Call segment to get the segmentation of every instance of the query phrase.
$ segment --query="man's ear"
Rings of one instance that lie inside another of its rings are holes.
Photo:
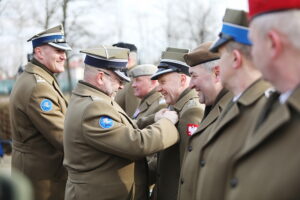
[[[269,53],[271,56],[271,58],[276,58],[278,55],[282,50],[283,46],[282,42],[283,42],[281,38],[279,33],[274,30],[270,30],[267,34],[268,47]]]
[[[233,59],[233,68],[237,69],[237,68],[241,67],[242,63],[242,55],[239,50],[236,50],[236,49],[232,51]]]
[[[213,73],[216,79],[215,78],[216,82],[222,81],[220,79],[220,65],[219,67],[218,65],[214,67],[212,71],[214,71],[211,73]]]
[[[182,86],[185,86],[187,79],[186,75],[184,74],[180,74],[180,81]]]
[[[103,85],[103,84],[104,80],[103,82],[104,74],[104,73],[99,71],[96,76],[96,81],[99,85]]]
[[[34,53],[36,57],[40,60],[43,58],[43,52],[41,47],[38,47],[34,48]]]

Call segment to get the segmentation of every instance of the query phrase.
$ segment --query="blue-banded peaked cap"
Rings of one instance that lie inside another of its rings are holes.
[[[230,41],[234,41],[245,45],[252,45],[252,44],[248,37],[249,25],[247,15],[248,15],[246,11],[241,10],[229,9],[227,7],[223,20],[223,24],[221,32],[220,32],[218,40],[213,44],[210,50],[210,51],[215,52],[217,52],[219,48],[225,44]]]
[[[126,68],[128,61],[129,53],[129,49],[122,48],[102,45],[101,47],[82,50],[79,52],[87,54],[86,55],[84,62],[86,64],[93,67],[98,68],[106,69],[114,71],[119,77],[126,81],[130,81],[129,77],[125,75],[124,71]]]
[[[33,48],[35,48],[39,46],[47,44],[56,48],[59,49],[67,51],[68,50],[72,50],[72,49],[67,43],[65,39],[63,26],[62,25],[58,25],[58,26],[53,27],[46,30],[35,35],[29,39],[28,38],[27,42],[31,41],[32,43]]]
[[[186,63],[184,59],[184,55],[187,53],[189,53],[189,49],[184,49],[168,47],[162,54],[160,62],[158,66],[158,69],[156,73],[152,75],[151,79],[153,80],[157,80],[161,75],[172,72],[185,73],[183,74],[189,75],[189,67]]]

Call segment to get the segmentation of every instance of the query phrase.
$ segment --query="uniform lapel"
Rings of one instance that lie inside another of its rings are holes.
[[[60,95],[64,100],[66,104],[67,107],[68,105],[68,101],[67,100],[61,91],[60,88],[57,83],[56,80],[53,80],[53,85],[55,89]]]
[[[212,134],[210,134],[207,140],[205,145],[207,145],[212,139],[218,135],[219,131],[220,130],[227,124],[237,116],[238,116],[240,112],[238,107],[237,104],[238,103],[233,103],[232,106],[229,104],[227,106],[229,110],[226,113],[222,112],[219,120],[218,121],[216,125],[212,131]],[[225,110],[223,111],[226,111],[226,107]]]
[[[261,144],[262,142],[266,140],[270,137],[276,132],[275,130],[286,123],[291,119],[291,114],[289,108],[289,106],[294,107],[291,109],[296,109],[299,113],[300,111],[300,105],[299,101],[300,97],[300,87],[298,86],[293,93],[289,98],[285,104],[280,104],[278,98],[272,107],[272,110],[267,117],[254,132],[250,135],[249,136],[244,147],[238,155],[237,153],[236,160],[237,160],[245,155]],[[269,100],[271,101],[267,101],[265,105],[266,109],[267,109],[267,105],[271,103],[273,104],[272,99]],[[264,111],[261,112],[264,113]]]
[[[224,90],[222,90],[218,96],[217,98],[218,100],[206,117],[201,121],[200,125],[196,131],[191,137],[192,137],[197,134],[202,132],[204,130],[214,122],[216,121],[219,116],[220,116],[221,112],[228,103],[228,102],[232,97],[232,93]]]
[[[244,148],[237,154],[236,159],[238,159],[252,150],[260,144],[274,133],[276,129],[286,123],[290,118],[290,113],[288,109],[287,105],[278,103],[275,108],[273,106],[273,110],[265,121],[258,128],[255,132],[250,135],[246,141]]]

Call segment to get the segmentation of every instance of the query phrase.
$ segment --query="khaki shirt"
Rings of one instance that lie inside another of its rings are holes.
[[[231,101],[223,111],[211,131],[209,136],[201,148],[199,157],[200,169],[197,175],[197,187],[196,199],[208,199],[206,200],[221,199],[224,197],[224,192],[228,184],[226,183],[228,170],[229,169],[232,157],[237,153],[244,144],[248,135],[248,131],[252,128],[255,121],[261,109],[261,102],[266,98],[265,93],[266,90],[272,86],[268,83],[260,79],[250,85],[235,102]]]
[[[54,76],[41,67],[31,63],[27,63],[25,70],[18,78],[10,96],[10,116],[12,131],[13,150],[12,155],[12,167],[16,168],[26,175],[33,183],[34,187],[37,187],[36,184],[41,185],[35,191],[40,191],[43,186],[46,193],[51,191],[51,181],[55,180],[66,179],[66,172],[62,164],[63,158],[63,139],[64,117],[67,107],[67,101],[61,91]],[[35,183],[44,179],[46,184]],[[52,193],[54,200],[56,194]],[[36,199],[42,199],[40,196]]]
[[[147,198],[146,188],[140,188],[135,185],[135,179],[141,177],[135,172],[135,161],[143,158],[148,155],[168,147],[175,143],[179,140],[177,129],[169,120],[164,118],[142,130],[138,129],[135,124],[122,109],[119,105],[108,96],[90,84],[80,81],[74,90],[70,102],[69,108],[66,115],[64,144],[65,146],[65,157],[64,164],[68,171],[68,180],[66,188],[66,200],[76,199],[81,200],[122,199],[143,199]],[[139,174],[141,170],[136,170]]]
[[[176,199],[177,195],[179,177],[183,154],[186,147],[187,140],[194,131],[199,124],[202,119],[204,106],[199,103],[199,99],[197,94],[195,90],[186,89],[181,95],[175,105],[171,108],[178,112],[179,116],[179,120],[176,126],[180,134],[180,143],[176,144],[165,150],[159,153],[158,160],[158,164],[156,182],[156,194],[158,200],[167,200]]]
[[[270,199],[274,200],[293,199],[300,199],[300,193],[299,187],[300,183],[300,176],[299,172],[300,162],[300,157],[298,154],[300,147],[299,143],[300,139],[300,84],[284,104],[279,103],[278,99],[273,100],[271,97],[263,102],[261,111],[258,119],[262,120],[261,124],[254,129],[254,131],[247,139],[242,149],[234,156],[232,166],[229,171],[228,175],[226,193],[223,199],[238,200],[236,199],[251,200],[261,200]],[[266,115],[262,119],[261,115]]]
[[[198,128],[194,134],[190,137],[187,146],[190,147],[185,149],[184,159],[181,170],[180,174],[180,178],[178,191],[178,195],[177,199],[180,200],[193,199],[196,193],[197,189],[197,175],[199,171],[201,164],[199,159],[201,147],[209,136],[211,130],[221,113],[224,109],[233,96],[232,93],[227,91],[227,90],[223,89],[218,95],[215,101],[215,104],[204,109],[207,114],[200,124]],[[208,111],[205,109],[209,108],[211,109]]]

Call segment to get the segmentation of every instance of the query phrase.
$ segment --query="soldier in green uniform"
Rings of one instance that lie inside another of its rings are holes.
[[[133,115],[133,119],[135,119],[139,128],[143,128],[153,123],[154,121],[154,117],[155,113],[162,109],[168,107],[163,97],[160,93],[155,90],[158,85],[157,80],[150,80],[151,76],[157,71],[157,67],[155,65],[147,64],[142,64],[144,65],[139,65],[128,71],[128,75],[132,78],[132,85],[134,92],[135,96],[141,99],[141,103],[140,104]]]
[[[37,34],[27,41],[32,41],[33,49],[33,59],[26,65],[25,70],[18,78],[12,91],[10,98],[10,118],[12,126],[12,139],[13,143],[12,162],[12,167],[17,169],[26,175],[32,183],[34,190],[36,200],[59,200],[64,198],[64,190],[67,176],[66,171],[63,166],[63,141],[64,117],[67,107],[67,102],[59,87],[54,74],[59,73],[64,71],[64,65],[66,58],[65,50],[72,50],[65,41],[64,36],[63,27],[60,25]]]
[[[158,66],[158,70],[152,77],[153,80],[158,80],[159,84],[157,90],[164,96],[166,103],[170,105],[168,109],[177,111],[180,120],[176,126],[180,134],[180,142],[163,151],[159,152],[158,159],[156,182],[156,185],[154,193],[154,198],[161,200],[169,200],[176,199],[177,193],[180,170],[181,162],[182,164],[183,153],[186,147],[187,140],[194,132],[197,128],[203,116],[203,112],[204,106],[199,103],[199,99],[195,90],[188,88],[190,80],[188,69],[190,69],[184,60],[184,54],[190,52],[186,49],[168,48],[162,54],[161,60]]]
[[[162,109],[168,107],[163,97],[160,93],[155,90],[158,85],[157,80],[150,80],[151,76],[157,71],[157,66],[150,64],[142,64],[144,65],[139,65],[133,68],[128,71],[128,75],[132,78],[132,85],[134,92],[135,96],[141,99],[141,103],[140,104],[133,115],[133,119],[136,120],[137,126],[141,129],[153,123],[154,123],[154,117],[157,112]],[[149,173],[149,177],[148,184],[151,185],[155,182],[155,173],[157,162],[157,156],[158,155],[154,154],[147,157],[148,169]],[[141,165],[145,166],[144,162],[142,161]]]
[[[234,96],[228,105],[224,109],[211,130],[207,139],[202,146],[199,157],[199,163],[202,163],[197,175],[197,190],[195,199],[205,199],[209,200],[220,199],[224,198],[224,192],[230,183],[227,182],[227,175],[231,162],[232,157],[237,153],[244,144],[249,131],[261,108],[260,103],[266,99],[265,92],[271,85],[261,79],[261,74],[254,65],[250,54],[251,50],[251,43],[248,39],[248,30],[247,13],[240,10],[226,9],[221,32],[217,41],[212,46],[210,50],[214,52],[219,51],[221,55],[220,60],[220,78],[223,86],[232,92]]]
[[[204,117],[195,133],[190,137],[187,144],[189,148],[186,148],[180,174],[180,180],[177,199],[183,200],[188,199],[193,199],[194,196],[197,190],[197,175],[202,165],[199,160],[200,152],[202,146],[208,137],[211,129],[222,111],[231,99],[232,97],[232,93],[225,89],[222,84],[220,78],[220,71],[219,62],[220,54],[210,52],[209,49],[213,42],[205,42],[197,48],[184,56],[185,60],[190,67],[189,71],[191,75],[190,88],[195,89],[198,93],[200,103],[206,104],[205,105]]]
[[[128,82],[130,83],[126,83],[122,89],[118,91],[115,100],[128,115],[132,118],[134,113],[139,105],[141,100],[141,99],[135,96],[133,90],[132,86],[132,82]],[[126,71],[127,71],[136,66],[138,62],[137,47],[133,44],[121,42],[120,42],[113,45],[114,46],[122,48],[126,48],[130,50],[127,67]]]
[[[255,64],[262,73],[264,78],[272,83],[277,91],[270,96],[263,105],[253,133],[247,139],[246,143],[233,160],[232,166],[228,175],[228,182],[236,183],[227,188],[225,199],[261,200],[270,199],[274,200],[293,199],[300,199],[300,193],[299,187],[300,183],[299,166],[300,168],[300,158],[298,154],[300,150],[299,142],[300,138],[300,70],[299,63],[300,47],[299,43],[300,29],[299,19],[300,17],[300,1],[291,0],[279,1],[275,1],[267,0],[263,1],[255,0],[249,0],[250,34],[250,38],[253,43],[252,52],[252,56]]]
[[[68,171],[68,179],[66,187],[66,200],[76,199],[79,200],[124,199],[136,199],[141,200],[148,199],[148,188],[143,175],[148,172],[139,169],[135,162],[140,160],[146,156],[168,147],[177,142],[179,138],[177,130],[174,124],[178,121],[178,116],[174,111],[158,112],[155,117],[157,122],[143,129],[139,129],[136,125],[120,106],[114,101],[112,97],[117,91],[123,87],[124,80],[129,80],[121,70],[127,65],[129,51],[126,49],[108,46],[103,46],[98,48],[83,50],[82,52],[87,54],[84,60],[85,64],[84,79],[78,83],[72,94],[68,110],[66,114],[65,126],[64,149],[65,155],[64,164]]]

